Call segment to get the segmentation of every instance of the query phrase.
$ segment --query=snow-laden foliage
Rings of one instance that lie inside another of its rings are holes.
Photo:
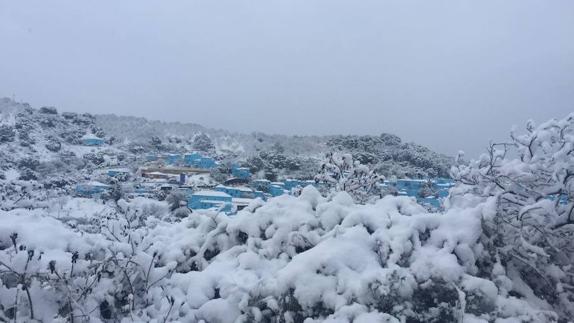
[[[343,191],[351,195],[356,202],[363,204],[371,200],[375,200],[381,197],[380,185],[384,178],[375,171],[367,166],[362,164],[359,161],[353,160],[352,154],[328,153],[322,164],[320,173],[315,176],[315,181],[324,185],[328,193]]]
[[[560,120],[551,120],[536,127],[532,121],[528,123],[524,134],[512,133],[510,143],[492,143],[488,151],[479,160],[453,168],[453,177],[460,183],[450,198],[454,205],[466,205],[487,200],[493,204],[493,212],[483,218],[482,231],[482,241],[489,250],[490,258],[484,259],[486,265],[502,262],[508,269],[514,282],[521,282],[515,286],[517,293],[547,306],[552,306],[565,316],[572,317],[574,312],[574,129],[574,114]]]
[[[374,204],[359,205],[344,191],[327,200],[314,188],[307,186],[299,197],[281,196],[266,203],[256,202],[234,217],[213,213],[196,213],[176,223],[169,218],[166,204],[143,199],[104,205],[92,200],[74,198],[47,211],[14,210],[0,213],[0,318],[29,321],[33,317],[39,320],[97,320],[212,322],[458,322],[491,322],[497,319],[510,319],[514,322],[553,322],[558,319],[551,307],[529,301],[512,292],[514,282],[501,261],[490,267],[482,267],[481,259],[488,258],[490,251],[481,239],[481,221],[492,213],[493,202],[462,209],[453,209],[443,214],[429,214],[410,198],[387,196]]]

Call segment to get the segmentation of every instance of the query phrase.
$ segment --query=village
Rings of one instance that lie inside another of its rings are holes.
[[[285,178],[280,181],[272,181],[254,176],[248,167],[243,167],[238,163],[232,163],[225,181],[217,182],[209,174],[220,165],[220,161],[205,153],[194,151],[187,153],[153,154],[145,154],[137,166],[102,167],[84,182],[77,184],[74,193],[77,197],[98,198],[110,193],[118,185],[127,198],[143,197],[161,199],[174,192],[179,192],[185,196],[185,206],[192,211],[211,209],[231,215],[243,209],[256,199],[265,200],[286,194],[298,196],[304,187],[311,185],[322,191],[326,189],[323,183],[310,179]],[[412,179],[405,178],[383,180],[378,183],[381,192],[380,197],[388,194],[411,197],[430,210],[442,210],[444,200],[448,195],[448,191],[454,184],[452,180],[443,178],[427,179]],[[104,140],[95,136],[83,136],[82,145],[97,150],[105,145]]]

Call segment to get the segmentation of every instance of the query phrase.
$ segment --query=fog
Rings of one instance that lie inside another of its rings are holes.
[[[31,103],[35,107],[46,105],[56,106],[58,110],[140,116],[161,120],[199,123],[205,126],[243,132],[259,131],[283,134],[374,134],[388,132],[451,155],[462,149],[473,157],[482,151],[491,139],[504,139],[513,125],[522,126],[529,119],[541,122],[554,117],[563,117],[574,110],[574,1],[515,0],[503,1],[343,1],[339,0],[201,1],[0,1],[0,95]]]

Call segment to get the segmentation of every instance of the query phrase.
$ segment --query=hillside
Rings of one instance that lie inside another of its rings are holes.
[[[38,176],[38,168],[66,162],[58,167],[67,170],[71,167],[81,169],[115,165],[132,166],[128,161],[141,159],[147,153],[187,152],[193,150],[207,151],[221,160],[236,161],[270,178],[283,177],[312,178],[316,172],[321,158],[329,151],[349,152],[364,164],[373,164],[382,175],[390,176],[420,178],[431,177],[447,177],[453,159],[414,143],[405,143],[397,136],[383,133],[379,136],[301,136],[269,135],[261,133],[241,134],[208,128],[192,123],[170,123],[134,117],[120,117],[112,115],[97,115],[60,112],[50,106],[36,109],[25,103],[19,103],[5,98],[0,101],[0,144],[2,148],[2,169],[18,168],[31,176]],[[80,145],[80,139],[87,134],[103,138],[106,142],[105,148],[97,151]],[[35,167],[23,159],[34,159]],[[43,170],[43,175],[49,175]]]
[[[95,124],[110,135],[123,140],[128,140],[145,146],[150,143],[153,137],[158,137],[162,142],[173,143],[192,143],[194,137],[200,134],[205,134],[211,138],[217,152],[223,155],[235,155],[247,162],[246,166],[252,167],[255,171],[259,170],[254,159],[271,159],[279,154],[279,159],[294,159],[293,164],[310,165],[306,161],[310,158],[317,160],[330,151],[337,151],[350,153],[364,164],[370,164],[377,165],[379,172],[387,176],[419,178],[432,177],[449,177],[448,173],[453,160],[449,157],[435,152],[421,145],[404,142],[396,135],[384,133],[378,136],[337,135],[333,136],[300,136],[270,135],[262,133],[243,134],[208,128],[195,124],[187,123],[152,121],[143,118],[129,117],[121,117],[113,115],[95,115]],[[181,148],[176,145],[163,147],[167,150]],[[300,168],[295,167],[285,171],[298,171]],[[278,164],[269,167],[282,167]]]

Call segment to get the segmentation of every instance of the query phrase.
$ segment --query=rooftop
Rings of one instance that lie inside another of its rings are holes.
[[[203,191],[199,191],[192,194],[192,196],[204,196],[221,197],[228,197],[230,198],[231,196],[223,192],[215,191],[209,191],[205,190]]]

